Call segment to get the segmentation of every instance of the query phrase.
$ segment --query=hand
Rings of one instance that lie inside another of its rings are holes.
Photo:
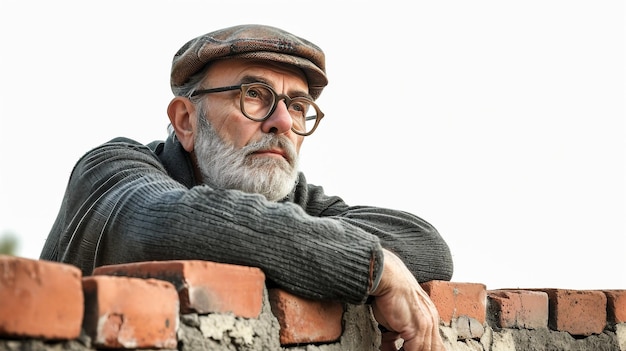
[[[375,297],[372,308],[375,319],[389,331],[382,334],[381,351],[396,351],[395,341],[400,337],[405,341],[401,350],[410,351],[441,351],[445,350],[439,331],[439,314],[429,297],[419,284],[413,275],[399,258],[388,250],[383,250],[385,255],[383,273],[378,288],[371,294]]]

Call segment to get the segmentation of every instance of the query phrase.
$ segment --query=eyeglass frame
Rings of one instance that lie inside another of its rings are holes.
[[[240,96],[240,110],[245,117],[256,122],[262,122],[268,119],[274,112],[278,104],[281,100],[285,100],[286,106],[289,107],[292,101],[296,99],[304,99],[313,107],[316,112],[315,119],[315,124],[309,132],[301,132],[294,129],[292,124],[291,130],[295,133],[302,136],[309,136],[315,131],[324,115],[324,114],[313,100],[307,97],[298,97],[292,98],[285,94],[279,94],[268,84],[260,82],[254,82],[252,83],[243,83],[238,85],[196,90],[189,97],[199,96],[198,95],[215,93],[235,90],[239,89],[241,93]],[[251,86],[261,86],[268,89],[273,94],[274,100],[273,106],[270,109],[265,117],[261,118],[255,118],[248,115],[244,110],[244,103],[245,93]],[[309,121],[313,118],[310,116],[305,118],[305,121]]]

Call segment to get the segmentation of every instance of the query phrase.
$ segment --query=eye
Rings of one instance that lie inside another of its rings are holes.
[[[289,109],[302,115],[306,115],[307,112],[310,106],[308,102],[300,100],[292,100],[291,105],[290,103]]]
[[[308,119],[307,114],[311,105],[305,100],[300,99],[296,100],[292,100],[288,108],[291,116],[294,123],[293,127],[297,130],[301,132],[306,132],[306,124]]]
[[[246,97],[249,97],[255,99],[260,98],[261,94],[258,87],[250,87],[246,92]]]
[[[271,90],[267,87],[259,84],[260,85],[252,85],[248,87],[245,91],[245,98],[248,103],[252,103],[264,105],[271,105],[274,99],[274,95]]]

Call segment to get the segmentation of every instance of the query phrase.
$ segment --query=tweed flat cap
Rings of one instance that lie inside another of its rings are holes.
[[[309,94],[315,99],[319,96],[328,82],[325,71],[325,56],[322,50],[314,44],[281,29],[269,26],[259,25],[240,25],[215,31],[198,37],[189,41],[175,54],[172,64],[170,84],[172,88],[182,85],[192,76],[201,70],[211,61],[233,58],[264,60],[290,64],[302,69],[306,76],[309,87]]]

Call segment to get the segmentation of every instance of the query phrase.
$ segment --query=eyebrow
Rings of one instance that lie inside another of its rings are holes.
[[[258,82],[263,83],[268,85],[273,88],[274,88],[272,84],[270,82],[263,78],[258,76],[251,75],[247,75],[243,77],[242,78],[239,84],[260,83]],[[298,90],[296,91],[290,91],[288,95],[290,98],[299,97],[304,97],[313,100],[312,96],[308,93],[304,91]]]

